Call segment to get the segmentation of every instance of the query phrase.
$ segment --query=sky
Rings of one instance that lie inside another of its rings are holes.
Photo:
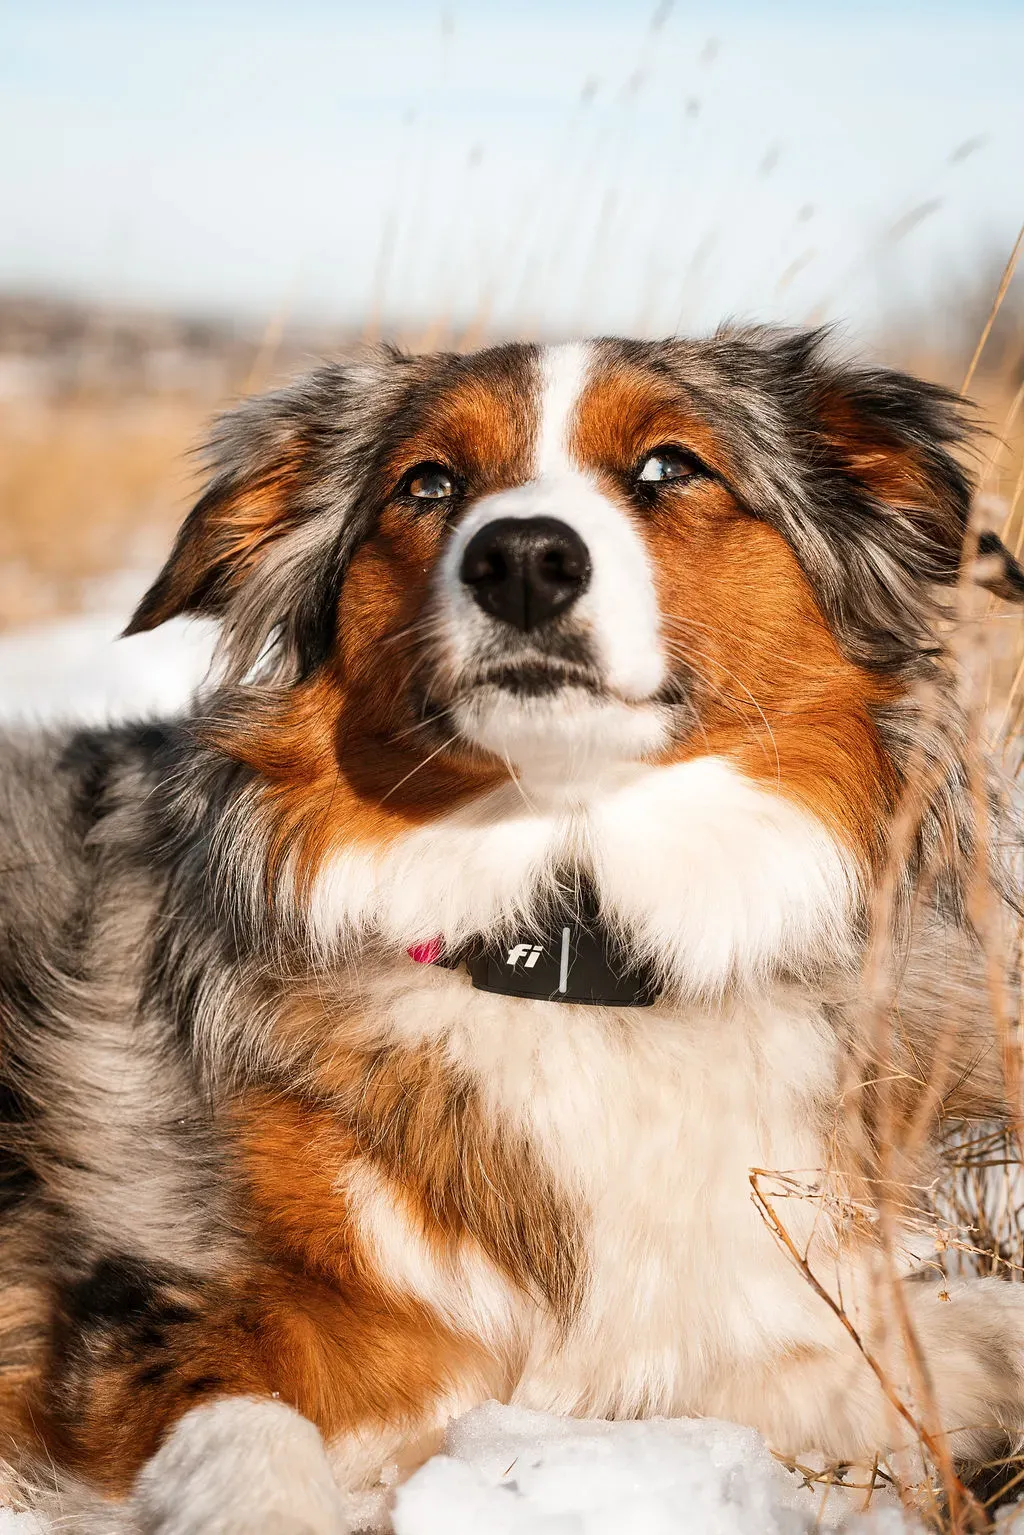
[[[445,0],[441,5],[407,0],[246,0],[0,0],[0,287],[198,311],[339,321],[369,330],[414,321],[547,333],[606,330],[645,334],[706,329],[724,318],[845,319],[864,327],[926,305],[1004,259],[1024,215],[1024,7],[1000,3],[703,3],[663,0]]]

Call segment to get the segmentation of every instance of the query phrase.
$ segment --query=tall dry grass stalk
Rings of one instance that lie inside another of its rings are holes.
[[[984,349],[1024,247],[1023,228],[1005,269],[962,385],[984,381],[983,397],[997,426],[979,472],[980,492],[967,538],[948,642],[949,662],[969,726],[968,764],[975,847],[968,893],[969,916],[987,954],[987,1003],[1001,1055],[1007,1113],[997,1122],[950,1121],[944,1115],[963,1025],[951,1010],[931,1057],[908,1073],[905,1050],[898,1049],[900,970],[895,942],[900,876],[933,791],[924,755],[910,764],[869,917],[869,933],[859,984],[861,1022],[842,1085],[838,1140],[853,1156],[813,1177],[785,1170],[751,1170],[754,1207],[821,1303],[833,1312],[878,1380],[901,1438],[916,1446],[916,1454],[869,1468],[798,1467],[804,1478],[861,1489],[867,1507],[880,1487],[896,1488],[905,1504],[932,1529],[954,1535],[990,1528],[994,1504],[1024,1492],[1024,1458],[997,1462],[970,1489],[962,1483],[940,1428],[934,1388],[905,1300],[907,1270],[918,1264],[941,1281],[970,1274],[1024,1280],[1024,1020],[1019,986],[1010,984],[1010,972],[1019,971],[1024,922],[1020,922],[1008,967],[1001,901],[994,888],[990,772],[994,768],[997,788],[1019,822],[1024,714],[1024,624],[1018,611],[1002,612],[971,581],[979,534],[988,524],[1019,550],[1024,542],[1022,506],[1024,384],[1019,377],[994,380],[983,375]],[[867,1244],[875,1256],[868,1307],[853,1312],[829,1273],[816,1270],[806,1224],[806,1201],[815,1205],[814,1231],[821,1222]],[[942,1152],[937,1175],[920,1187],[908,1179],[926,1140],[938,1134]],[[933,688],[919,700],[926,726],[937,724],[942,694]],[[924,869],[917,901],[925,900],[933,870]]]
[[[86,605],[96,584],[116,572],[155,564],[185,510],[191,485],[189,451],[201,432],[205,408],[200,401],[148,399],[140,402],[109,400],[25,401],[0,411],[0,629],[65,615]]]

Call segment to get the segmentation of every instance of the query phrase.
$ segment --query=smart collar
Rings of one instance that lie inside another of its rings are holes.
[[[599,918],[596,896],[585,886],[572,906],[558,904],[506,940],[474,939],[456,954],[447,954],[440,938],[407,951],[419,963],[440,964],[453,969],[464,963],[476,990],[527,999],[588,1005],[623,1006],[651,1006],[661,989],[653,968],[630,961],[621,942]]]

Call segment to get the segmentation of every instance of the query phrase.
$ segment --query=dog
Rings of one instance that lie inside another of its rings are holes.
[[[934,1280],[898,1256],[911,1238],[863,1214],[880,1188],[920,1189],[933,1176],[938,1132],[953,1119],[1010,1114],[989,993],[993,948],[1012,988],[1013,877],[1002,874],[945,626],[973,549],[968,406],[938,386],[843,359],[824,334],[736,328],[699,341],[507,344],[468,355],[372,352],[240,405],[214,428],[206,487],[126,633],[194,614],[220,622],[218,670],[183,718],[9,735],[0,749],[0,1450],[24,1478],[54,1467],[77,1529],[342,1532],[380,1516],[391,1482],[438,1446],[449,1418],[489,1397],[577,1416],[705,1415],[754,1424],[779,1453],[867,1461],[917,1439],[962,1467],[981,1462],[1024,1432],[1024,1288],[993,1279]],[[981,534],[979,580],[1019,601],[1024,574],[992,533]],[[782,1220],[764,1179],[804,1180]]]

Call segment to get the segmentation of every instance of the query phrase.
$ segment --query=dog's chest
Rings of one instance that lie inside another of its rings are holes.
[[[721,1371],[763,1353],[769,1334],[805,1335],[807,1293],[757,1213],[751,1198],[751,1172],[756,1168],[798,1172],[804,1177],[822,1160],[817,1130],[821,1100],[832,1082],[832,1056],[816,1019],[798,1019],[766,1008],[757,1013],[644,1020],[634,1036],[602,1056],[587,1051],[592,1071],[565,1077],[564,1099],[550,1103],[552,1159],[563,1157],[562,1178],[580,1183],[587,1233],[588,1282],[580,1315],[564,1340],[552,1329],[541,1329],[518,1395],[529,1404],[591,1414],[700,1410],[702,1388]]]
[[[581,1298],[567,1329],[541,1308],[527,1318],[528,1358],[515,1395],[530,1406],[592,1414],[700,1410],[701,1389],[717,1372],[764,1352],[769,1335],[807,1336],[806,1288],[777,1247],[751,1201],[751,1170],[758,1168],[807,1174],[822,1162],[818,1125],[835,1078],[834,1047],[818,1013],[798,996],[676,1015],[664,1008],[613,1011],[534,1004],[464,993],[446,1041],[450,1054],[474,1078],[495,1121],[523,1138],[578,1217],[582,1246]]]

